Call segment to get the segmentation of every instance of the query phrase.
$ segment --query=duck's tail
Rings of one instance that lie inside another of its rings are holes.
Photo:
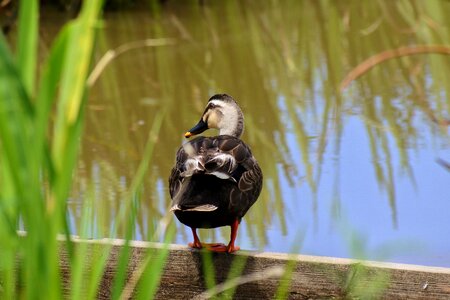
[[[171,211],[179,210],[186,211],[213,211],[224,205],[228,205],[229,197],[228,193],[221,193],[221,190],[225,189],[230,184],[234,184],[233,181],[221,179],[213,175],[205,174],[197,174],[184,179],[182,185],[173,200]]]

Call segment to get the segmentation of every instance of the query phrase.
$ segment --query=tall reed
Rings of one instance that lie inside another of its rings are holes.
[[[0,191],[0,294],[2,299],[22,298],[27,299],[61,299],[65,294],[60,267],[60,244],[57,240],[58,234],[63,233],[67,236],[65,247],[69,257],[69,267],[73,284],[70,293],[73,299],[85,297],[94,298],[100,281],[108,250],[102,252],[97,261],[92,260],[89,269],[85,269],[86,261],[86,249],[80,246],[75,248],[70,241],[70,229],[68,223],[66,202],[70,191],[74,168],[79,150],[79,143],[83,128],[84,110],[88,92],[86,81],[90,70],[99,18],[102,8],[102,0],[84,1],[79,16],[64,26],[52,46],[43,66],[40,81],[36,81],[37,65],[37,52],[39,4],[37,0],[25,0],[20,3],[16,51],[15,55],[9,50],[4,37],[0,34],[0,181],[2,187]],[[144,159],[128,198],[133,199],[137,193],[149,158]],[[153,139],[149,139],[145,157],[151,156]],[[156,134],[161,121],[162,115],[155,123],[152,135]],[[91,281],[84,286],[83,277],[88,271]],[[117,274],[118,281],[123,278],[126,269]],[[115,289],[115,297],[119,297],[122,291]],[[89,211],[85,210],[85,220],[89,220]],[[153,275],[153,282],[158,282],[158,275]],[[17,229],[23,229],[26,234],[19,234]],[[162,268],[160,263],[152,268]],[[116,284],[119,289],[124,284]]]

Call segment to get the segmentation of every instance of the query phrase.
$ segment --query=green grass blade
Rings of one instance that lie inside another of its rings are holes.
[[[52,158],[54,162],[57,173],[64,171],[65,164],[72,159],[63,154],[68,150],[69,138],[76,138],[72,135],[80,116],[83,106],[83,100],[86,94],[86,79],[88,75],[94,44],[95,32],[97,19],[101,8],[102,1],[85,1],[80,17],[72,23],[72,27],[68,40],[69,46],[65,54],[64,65],[62,69],[62,73],[59,100],[54,133],[54,141],[52,149]]]
[[[42,78],[39,87],[36,103],[36,148],[41,149],[45,140],[49,124],[49,116],[53,105],[55,101],[59,85],[67,47],[68,43],[68,39],[70,32],[70,26],[65,26],[58,35],[50,50],[48,58],[43,67]],[[42,157],[39,157],[35,160],[41,161]],[[38,152],[38,155],[43,155],[42,152]]]
[[[164,248],[159,251],[155,256],[151,256],[151,260],[149,260],[149,266],[146,271],[138,286],[138,299],[152,299],[154,298],[159,286],[162,274],[163,274],[165,264],[169,254],[168,246],[175,236],[176,228],[173,222],[169,225],[164,242]]]
[[[23,278],[28,284],[23,293],[28,296],[27,289],[36,291],[34,287],[45,281],[49,273],[45,266],[47,251],[42,251],[43,245],[47,245],[41,239],[46,233],[46,224],[42,223],[43,205],[39,175],[39,169],[32,162],[32,157],[30,149],[33,139],[33,123],[34,115],[30,100],[20,77],[18,68],[14,64],[12,57],[7,50],[5,41],[1,35],[0,46],[0,136],[2,146],[1,159],[4,169],[2,182],[8,185],[6,193],[11,200],[11,204],[18,209],[12,215],[13,226],[17,227],[19,216],[24,226],[30,230],[30,234],[25,238],[20,238],[11,234],[9,238],[18,241],[18,249],[24,257]],[[38,269],[42,275],[38,279],[28,280],[35,276]],[[44,295],[49,289],[42,289]],[[43,254],[36,258],[36,253]]]
[[[28,143],[27,139],[30,135],[31,125],[30,120],[33,114],[30,106],[28,97],[8,49],[2,34],[0,34],[0,137],[5,156],[2,163],[8,164],[11,172],[7,173],[12,177],[16,189],[15,191],[23,196],[26,191],[25,187],[27,172],[28,158],[26,155],[26,151]]]
[[[22,0],[20,3],[18,33],[17,58],[17,63],[20,73],[22,79],[28,95],[32,96],[34,93],[34,88],[37,63],[37,51],[38,29],[38,0]]]
[[[119,299],[125,284],[126,279],[128,274],[128,265],[131,255],[132,250],[130,246],[130,236],[132,232],[132,225],[135,220],[135,214],[133,213],[131,219],[130,217],[129,223],[127,227],[127,233],[125,245],[121,249],[117,264],[115,275],[112,286],[112,295],[111,299]]]
[[[129,257],[129,241],[131,234],[130,230],[135,222],[136,214],[135,210],[136,208],[136,197],[139,193],[139,190],[142,185],[145,175],[148,169],[149,163],[152,156],[156,140],[160,131],[165,114],[166,115],[165,111],[161,111],[156,117],[153,122],[144,151],[144,155],[138,167],[136,174],[131,183],[127,199],[128,202],[125,208],[123,208],[121,213],[117,219],[117,227],[118,229],[128,216],[127,232],[128,230],[127,238],[127,242],[121,252],[118,265],[118,269],[114,280],[113,289],[113,294],[112,298],[115,299],[121,298],[126,273],[126,268]],[[165,261],[165,256],[163,252],[162,256],[158,256],[160,261]],[[132,218],[129,217],[129,211],[132,210],[131,214]],[[160,280],[158,276],[156,280]]]
[[[86,81],[93,51],[96,27],[95,26],[100,12],[102,1],[87,1],[83,3],[83,7],[79,17],[71,23],[67,35],[67,46],[65,51],[61,50],[55,53],[59,54],[58,60],[63,58],[61,69],[56,69],[55,73],[61,74],[61,79],[59,89],[58,105],[57,110],[53,136],[53,143],[51,149],[51,156],[52,166],[55,173],[55,181],[53,182],[52,195],[49,206],[50,210],[56,212],[56,216],[65,220],[65,202],[71,185],[72,177],[72,170],[74,169],[79,147],[79,140],[83,126],[84,112],[84,105],[87,94]],[[54,86],[49,85],[49,93],[52,93]],[[44,108],[42,116],[46,115]],[[60,221],[55,223],[63,224]]]
[[[236,279],[244,273],[245,268],[247,264],[248,257],[246,256],[242,256],[236,255],[233,259],[226,281],[231,282],[231,281]],[[238,286],[237,285],[223,292],[222,297],[224,299],[232,299],[236,291]]]
[[[201,256],[202,260],[202,269],[205,285],[208,290],[212,291],[213,294],[216,294],[216,288],[217,284],[216,279],[216,272],[213,260],[213,253],[207,250],[202,249],[204,250],[200,251]]]

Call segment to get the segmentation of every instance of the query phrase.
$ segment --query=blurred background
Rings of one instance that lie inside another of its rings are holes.
[[[279,1],[136,1],[115,0],[107,2],[94,61],[98,62],[107,51],[145,39],[170,38],[174,41],[158,47],[139,47],[125,52],[108,64],[93,87],[88,101],[81,154],[74,177],[68,215],[75,234],[80,227],[81,212],[88,194],[93,200],[91,238],[109,237],[127,190],[139,164],[155,117],[164,113],[162,126],[157,135],[147,177],[136,201],[138,208],[133,239],[150,240],[169,206],[168,179],[178,147],[185,142],[183,133],[197,122],[210,95],[227,92],[237,100],[244,112],[246,129],[242,138],[250,145],[264,172],[264,186],[261,196],[242,221],[237,243],[242,249],[275,252],[292,252],[315,255],[359,258],[450,267],[450,143],[448,126],[450,118],[450,56],[432,52],[398,57],[378,64],[341,90],[340,84],[353,68],[370,57],[392,49],[430,45],[449,49],[450,45],[450,0],[414,1],[297,1],[293,0]],[[39,55],[46,58],[51,42],[63,24],[77,13],[79,1],[41,1]],[[0,7],[1,25],[9,40],[14,41],[14,13],[18,1],[3,1]],[[215,230],[200,230],[201,237],[207,241],[228,241],[229,227]],[[192,240],[190,230],[174,219],[177,225],[176,243],[185,244]],[[124,237],[124,232],[119,230],[118,237]]]

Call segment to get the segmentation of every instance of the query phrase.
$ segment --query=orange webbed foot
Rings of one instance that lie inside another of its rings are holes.
[[[208,250],[214,251],[214,249],[222,247],[227,247],[222,243],[204,243],[197,241],[195,241],[187,245],[191,248],[201,249],[204,248]]]
[[[216,244],[217,246],[210,247],[207,249],[213,252],[224,253],[232,253],[237,251],[240,250],[240,247],[232,245]]]
[[[195,241],[191,243],[188,243],[188,246],[191,248],[197,249],[201,249],[203,247],[202,243],[199,242],[199,241]]]
[[[239,246],[230,245],[226,245],[222,243],[199,243],[201,242],[196,243],[195,241],[187,245],[191,248],[198,249],[205,249],[208,251],[219,253],[232,253],[237,251],[241,249],[240,248]]]

